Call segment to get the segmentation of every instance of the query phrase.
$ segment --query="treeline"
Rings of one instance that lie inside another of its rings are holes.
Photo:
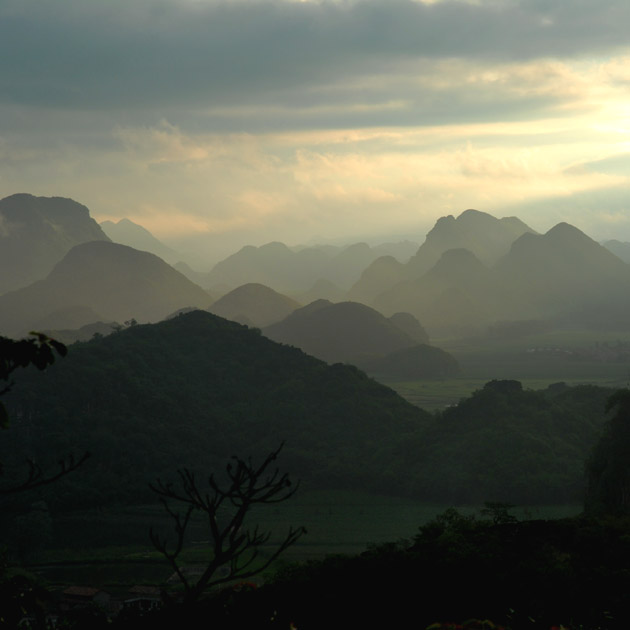
[[[358,556],[330,556],[323,560],[287,565],[260,589],[249,583],[239,583],[215,592],[190,605],[171,603],[152,613],[122,615],[108,627],[140,630],[166,624],[204,628],[210,621],[214,629],[256,628],[262,630],[297,628],[301,630],[408,627],[431,630],[522,630],[577,629],[626,630],[630,600],[630,575],[627,569],[630,558],[630,521],[617,518],[595,519],[582,517],[552,521],[516,521],[504,505],[494,504],[481,516],[464,516],[452,508],[425,525],[411,539],[372,547]],[[95,627],[95,623],[82,625],[79,619],[76,628]]]
[[[517,381],[493,381],[457,405],[432,415],[415,407],[349,364],[328,366],[294,348],[274,343],[254,330],[197,310],[158,325],[134,326],[107,337],[72,345],[67,356],[44,373],[24,372],[5,399],[13,425],[3,436],[0,451],[7,473],[19,470],[26,456],[44,464],[68,453],[92,453],[82,470],[50,488],[46,500],[60,507],[118,504],[151,500],[148,484],[158,478],[170,478],[183,466],[202,472],[219,468],[232,454],[261,456],[285,441],[283,460],[288,471],[306,487],[363,489],[448,504],[480,503],[486,500],[532,504],[582,501],[585,486],[584,463],[600,434],[610,389],[592,386],[568,387],[561,384],[539,391],[524,390]]]

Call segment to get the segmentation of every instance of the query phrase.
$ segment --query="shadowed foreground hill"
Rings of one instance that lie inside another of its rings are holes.
[[[67,357],[44,374],[24,372],[7,399],[11,417],[18,419],[2,438],[0,459],[12,470],[11,453],[30,455],[42,463],[60,453],[91,451],[92,457],[81,472],[65,480],[71,505],[148,499],[147,483],[159,477],[173,478],[178,467],[186,466],[201,472],[215,470],[232,454],[261,456],[286,441],[281,466],[306,483],[340,488],[351,487],[396,493],[404,492],[405,464],[397,454],[407,440],[429,424],[431,417],[351,366],[330,366],[294,348],[282,346],[245,327],[199,310],[153,325],[134,326],[104,338],[71,346]],[[62,484],[50,491],[61,493]]]
[[[111,242],[95,241],[74,247],[55,267],[48,277],[29,286],[0,296],[0,335],[17,336],[26,333],[39,323],[56,314],[54,325],[45,322],[43,327],[72,328],[98,321],[125,321],[133,318],[140,322],[158,321],[179,308],[190,306],[206,307],[211,299],[204,291],[155,255]],[[87,307],[92,313],[88,319],[76,320],[76,307]],[[61,315],[72,306],[72,320],[65,323]]]

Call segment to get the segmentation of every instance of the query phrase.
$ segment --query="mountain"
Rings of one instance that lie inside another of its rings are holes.
[[[255,283],[248,283],[237,288],[222,297],[211,305],[208,310],[218,316],[250,326],[261,327],[267,326],[283,319],[301,306],[298,302],[261,284]]]
[[[344,296],[344,291],[331,281],[319,278],[309,290],[303,293],[299,293],[294,296],[297,300],[303,304],[308,304],[314,301],[323,299],[333,302],[342,301]]]
[[[418,320],[411,314],[406,312],[405,312],[398,312],[389,317],[389,319],[392,323],[409,335],[416,343],[424,344],[428,343],[429,337],[425,330]]]
[[[514,241],[507,252],[492,264],[479,258],[474,251],[467,248],[447,249],[432,267],[421,275],[400,280],[371,299],[371,304],[386,316],[401,310],[413,314],[432,336],[465,336],[483,334],[491,327],[509,322],[537,321],[553,327],[613,328],[626,329],[630,320],[630,266],[575,227],[561,222],[543,235],[525,231]],[[488,225],[487,231],[505,235],[505,223],[514,233],[523,229],[524,224],[512,219],[499,221],[481,213],[466,212],[455,220],[451,217],[439,221],[432,233],[452,234],[454,225],[466,218],[465,224]],[[422,246],[416,258],[427,260],[437,249]],[[445,239],[428,236],[426,243],[443,243]],[[408,269],[399,269],[400,277],[409,274]],[[362,280],[368,277],[367,269]]]
[[[417,344],[416,340],[395,324],[373,309],[360,303],[351,302],[331,303],[324,300],[320,300],[295,311],[282,321],[263,329],[264,334],[275,341],[296,346],[308,353],[330,363],[341,362],[360,364],[362,360],[376,356],[382,356],[403,348],[408,348]]]
[[[67,324],[57,318],[55,328],[74,328],[91,322],[94,311],[100,320],[123,322],[132,319],[142,322],[157,321],[181,307],[190,306],[206,307],[210,299],[204,291],[155,255],[106,241],[94,241],[73,247],[47,277],[26,287],[0,296],[0,335],[19,336],[32,329],[35,324],[51,314],[71,308],[72,318]],[[87,313],[86,317],[75,317],[80,312]]]
[[[398,283],[415,280],[421,277],[435,265],[446,251],[457,249],[465,249],[469,251],[486,266],[491,266],[502,256],[508,252],[511,245],[518,237],[525,233],[533,233],[532,229],[515,217],[507,217],[498,219],[489,214],[470,209],[463,212],[456,218],[451,215],[441,217],[427,235],[425,241],[407,263],[403,265],[392,259],[384,257],[377,259],[364,270],[360,278],[348,292],[348,298],[375,306],[377,296],[394,288]]]
[[[455,218],[451,215],[440,218],[430,232],[416,254],[409,262],[405,271],[407,277],[417,278],[435,265],[444,252],[454,249],[466,249],[473,253],[481,262],[488,266],[492,265],[502,256],[508,252],[513,242],[524,233],[536,233],[516,217],[509,217],[498,219],[487,213],[471,209],[465,211]]]
[[[170,264],[173,264],[181,260],[182,256],[153,236],[148,230],[126,218],[122,218],[117,222],[107,221],[101,222],[100,226],[105,233],[113,242],[128,246],[141,251],[146,251],[154,254]]]
[[[209,273],[196,271],[190,267],[187,263],[180,261],[173,264],[174,268],[185,276],[191,281],[205,289],[209,289],[210,287]],[[224,291],[223,289],[214,284],[212,294],[215,295],[222,295],[230,291],[232,287],[226,287]]]
[[[442,349],[424,344],[411,347],[393,352],[383,357],[370,359],[362,362],[360,367],[376,378],[388,381],[403,380],[407,381],[440,378],[451,378],[457,376],[460,372],[460,368],[455,358],[450,354]]]
[[[413,314],[433,336],[465,336],[478,333],[492,321],[511,318],[516,312],[523,315],[525,307],[517,291],[501,280],[494,270],[487,267],[471,252],[465,249],[453,249],[445,252],[434,266],[420,278],[399,283],[389,290],[382,293],[374,300],[375,307],[385,314],[405,311]]]
[[[526,234],[515,241],[509,253],[497,264],[496,269],[503,282],[517,288],[521,296],[541,314],[548,317],[558,318],[568,323],[590,326],[605,325],[627,327],[630,320],[630,267],[619,258],[575,227],[561,222],[543,235]]]
[[[274,242],[258,247],[248,246],[217,264],[209,274],[206,286],[211,290],[217,285],[239,286],[246,283],[260,283],[286,294],[302,294],[319,281],[329,282],[345,291],[358,280],[363,270],[384,252],[391,251],[405,256],[409,249],[409,243],[394,244],[372,247],[365,243],[355,243],[344,247],[322,246],[311,246],[293,250],[282,243]]]
[[[149,499],[148,481],[175,479],[177,469],[186,466],[202,475],[220,468],[231,455],[261,457],[285,442],[278,464],[309,487],[358,488],[368,491],[405,492],[414,458],[411,452],[402,459],[398,456],[408,436],[428,427],[432,417],[351,366],[329,366],[297,349],[275,343],[253,330],[202,311],[194,311],[157,324],[132,326],[105,337],[70,346],[68,355],[42,374],[34,370],[17,373],[13,389],[5,399],[11,417],[20,417],[0,443],[0,459],[10,471],[15,460],[30,456],[43,465],[60,453],[92,453],[81,472],[50,488],[47,501],[86,506]]]
[[[360,278],[350,289],[347,294],[347,298],[351,301],[357,301],[366,304],[373,304],[374,299],[379,295],[399,283],[404,277],[404,272],[405,266],[397,260],[391,256],[384,256],[377,259],[363,271]]]
[[[602,243],[603,246],[626,263],[630,263],[630,243],[616,240],[610,240]]]
[[[55,265],[61,260],[72,247],[81,243],[92,241],[110,241],[106,235],[96,222],[90,217],[88,208],[70,199],[58,197],[38,197],[25,193],[12,195],[0,200],[0,294],[26,286],[47,276]]]

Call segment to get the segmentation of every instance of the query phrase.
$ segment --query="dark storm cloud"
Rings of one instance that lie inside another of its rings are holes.
[[[477,5],[449,2],[427,5],[408,0],[364,1],[347,3],[219,2],[148,0],[110,0],[98,3],[81,0],[5,0],[0,3],[0,101],[24,105],[85,109],[185,107],[189,109],[228,106],[235,104],[269,105],[307,98],[303,89],[390,71],[398,64],[424,58],[464,58],[468,60],[526,60],[554,56],[571,56],[603,53],[628,44],[627,26],[630,22],[630,3],[556,0],[491,3]],[[351,103],[352,95],[341,91],[327,98]],[[363,96],[376,103],[387,98],[377,90]]]

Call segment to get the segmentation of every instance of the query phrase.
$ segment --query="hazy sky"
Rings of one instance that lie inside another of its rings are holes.
[[[470,2],[399,0],[311,1],[251,0],[0,0],[0,197],[17,192],[71,197],[87,205],[98,220],[130,217],[164,240],[194,233],[213,234],[223,246],[281,240],[293,245],[317,235],[325,238],[410,234],[420,240],[437,217],[473,207],[499,216],[518,215],[536,229],[545,230],[564,219],[597,238],[630,238],[630,4],[625,0],[481,0]]]

